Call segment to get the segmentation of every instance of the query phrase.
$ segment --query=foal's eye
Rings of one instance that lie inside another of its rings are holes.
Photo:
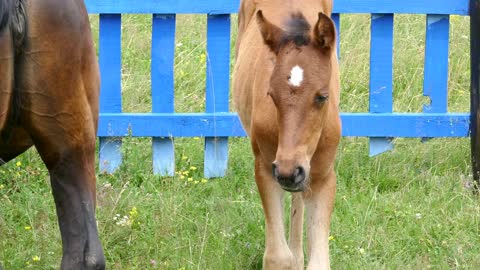
[[[316,95],[315,99],[315,103],[320,104],[321,104],[326,101],[327,101],[329,97],[327,96],[320,95]]]

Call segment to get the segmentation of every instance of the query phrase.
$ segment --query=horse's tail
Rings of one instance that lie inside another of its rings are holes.
[[[26,4],[26,0],[0,0],[0,33],[6,31],[10,31],[12,39],[12,46],[14,49],[13,53],[14,63],[14,80],[13,91],[11,99],[10,110],[7,117],[7,128],[2,131],[0,135],[6,142],[10,139],[12,126],[17,124],[20,118],[20,110],[21,94],[17,86],[18,74],[17,70],[19,65],[17,63],[22,59],[27,31]]]
[[[3,0],[1,1],[0,2],[0,31],[4,30],[9,24],[11,15],[13,11],[13,4],[12,6],[13,1],[11,0]]]
[[[11,30],[13,36],[14,44],[17,50],[22,47],[26,36],[26,11],[25,0],[0,0],[0,31],[4,30],[9,26]]]

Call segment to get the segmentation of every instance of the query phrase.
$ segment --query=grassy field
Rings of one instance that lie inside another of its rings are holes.
[[[437,139],[422,143],[417,139],[395,139],[395,150],[373,158],[368,157],[368,140],[364,138],[342,138],[337,160],[338,187],[330,239],[332,269],[480,269],[480,198],[471,194],[469,139]],[[226,178],[209,180],[203,179],[203,142],[200,138],[176,139],[176,176],[163,178],[152,175],[150,139],[125,139],[123,151],[126,162],[115,175],[98,174],[98,226],[110,269],[261,269],[264,244],[264,221],[262,209],[253,178],[253,161],[247,138],[231,138],[229,167]],[[61,242],[47,172],[35,151],[32,150],[0,168],[0,262],[6,270],[30,268],[35,269],[58,269],[61,256]],[[394,80],[395,111],[420,112],[426,99],[422,96],[425,16],[402,16],[395,17]],[[176,108],[177,112],[199,112],[204,110],[205,74],[205,16],[178,16],[175,66]],[[369,16],[365,15],[342,16],[341,29],[342,111],[359,112],[368,110],[369,46]],[[151,110],[149,64],[151,19],[147,16],[125,16],[123,20],[123,107],[125,112],[147,112]],[[451,21],[451,41],[449,87],[449,111],[469,111],[469,39],[467,18],[453,17]],[[94,32],[98,31],[98,17],[91,16]],[[233,37],[236,32],[236,19],[232,19]]]

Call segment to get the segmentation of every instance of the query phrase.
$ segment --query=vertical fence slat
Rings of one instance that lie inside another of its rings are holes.
[[[336,34],[337,34],[336,38],[337,54],[337,58],[340,59],[340,14],[336,13],[332,13],[331,17],[335,24],[336,30]]]
[[[229,111],[229,80],[230,58],[230,15],[209,15],[207,21],[207,60],[206,83],[206,112],[211,113],[221,113]],[[207,137],[205,140],[204,176],[208,178],[225,176],[228,160],[228,137]]]
[[[372,14],[371,23],[371,40],[370,63],[370,101],[369,106],[370,113],[391,113],[393,106],[392,90],[393,86],[393,26],[394,18],[393,14]],[[394,148],[390,138],[375,137],[369,139],[370,143],[370,155],[374,156]]]
[[[165,15],[154,14],[152,25],[152,52],[151,71],[152,93],[152,113],[174,113],[174,60],[175,44],[176,18],[175,14]],[[152,137],[153,167],[154,174],[165,176],[173,176],[175,171],[174,141],[173,137],[166,138]]]
[[[99,35],[99,53],[100,57],[99,62],[101,73],[100,113],[122,113],[121,83],[121,14],[100,14]],[[101,172],[113,173],[122,163],[121,145],[122,143],[120,138],[106,137],[100,137],[99,153],[100,167]]]
[[[479,112],[480,100],[480,0],[470,0],[470,18],[471,50],[471,118],[470,116],[471,124],[471,153],[473,177],[476,183],[476,187],[477,193],[480,186],[480,135],[478,132],[480,125],[480,116]]]
[[[429,97],[430,99],[430,104],[426,104],[423,109],[425,113],[443,113],[447,112],[447,102],[448,68],[449,46],[449,15],[427,15],[425,54],[424,79],[424,96]]]

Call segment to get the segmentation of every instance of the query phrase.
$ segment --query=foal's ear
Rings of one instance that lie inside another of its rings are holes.
[[[334,23],[328,16],[321,12],[319,12],[318,16],[318,20],[315,26],[314,31],[314,39],[317,46],[324,50],[329,50],[334,47],[336,40],[336,36],[335,27]]]
[[[283,31],[279,28],[268,21],[266,19],[263,15],[263,14],[262,10],[259,10],[256,15],[256,19],[265,44],[268,45],[271,50],[277,55],[280,48],[281,38],[283,34]]]

